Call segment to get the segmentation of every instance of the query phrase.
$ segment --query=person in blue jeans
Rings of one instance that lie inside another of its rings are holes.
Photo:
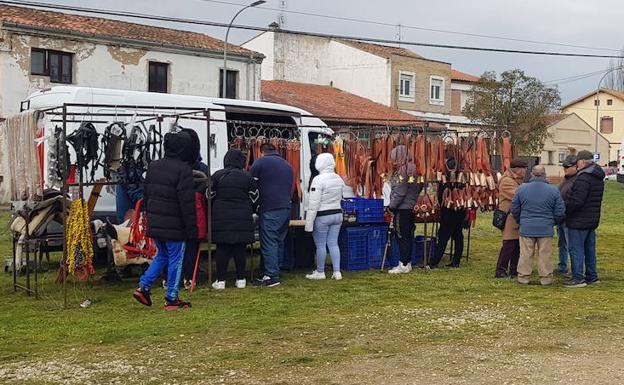
[[[260,194],[259,220],[261,251],[262,260],[264,271],[264,275],[255,285],[266,287],[274,287],[280,284],[280,263],[283,258],[284,248],[284,243],[288,230],[291,213],[291,198],[293,190],[294,174],[291,165],[278,154],[275,147],[268,142],[260,146],[262,157],[254,161],[250,170],[251,176],[256,178]]]
[[[572,279],[564,284],[565,287],[574,288],[600,283],[596,267],[596,238],[595,231],[600,222],[601,207],[604,191],[604,182],[605,174],[601,167],[594,163],[592,153],[583,149],[577,155],[577,165],[578,171],[570,192],[564,199],[566,206],[566,221],[568,240],[568,247],[571,259]]]
[[[164,139],[165,157],[150,164],[148,168],[145,183],[144,205],[147,217],[147,236],[155,240],[158,252],[151,264],[140,278],[139,287],[133,294],[134,298],[143,305],[152,306],[151,287],[166,266],[168,269],[165,302],[165,309],[170,310],[190,307],[191,303],[179,300],[178,294],[186,243],[187,240],[196,239],[198,235],[197,219],[195,204],[195,191],[191,166],[185,160],[191,140],[189,135],[184,132],[166,134]]]
[[[311,182],[306,218],[305,230],[312,233],[316,248],[316,257],[317,269],[310,274],[306,275],[306,279],[317,280],[326,280],[325,269],[326,254],[328,249],[331,257],[333,270],[332,278],[336,280],[342,280],[340,269],[340,250],[338,244],[338,238],[343,219],[341,207],[341,202],[346,185],[341,177],[335,173],[335,162],[333,156],[327,152],[317,156],[314,166],[319,173]]]
[[[559,260],[557,268],[558,273],[570,279],[571,275],[568,271],[568,264],[569,254],[567,238],[568,240],[568,230],[565,221],[557,226],[558,236],[558,240]],[[561,164],[564,170],[564,177],[559,186],[560,194],[565,203],[565,201],[572,188],[577,172],[577,159],[575,155],[568,155]]]

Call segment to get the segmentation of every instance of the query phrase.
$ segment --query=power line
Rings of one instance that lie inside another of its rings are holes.
[[[422,27],[409,25],[399,24],[400,28],[432,32],[458,35],[491,39],[530,43],[534,44],[549,45],[573,48],[579,48],[592,50],[620,52],[620,49],[587,46],[562,43],[523,39],[503,36],[490,35],[439,29]],[[397,24],[382,22],[366,19],[344,17],[310,12],[287,10],[269,7],[257,6],[256,9],[268,10],[315,17],[344,21],[391,27],[396,28]],[[245,6],[246,4],[239,3],[220,0],[196,0],[194,1],[208,2],[218,4],[237,6]]]
[[[385,39],[344,35],[330,34],[294,30],[282,29],[276,30],[271,28],[242,25],[232,25],[231,28],[264,32],[278,32],[287,34],[320,37],[325,38],[351,40],[366,42],[399,45],[397,44],[434,48],[501,53],[524,54],[533,55],[567,57],[624,59],[624,56],[575,53],[544,51],[518,50],[494,48],[440,44],[406,41],[401,41]],[[25,1],[14,1],[0,0],[0,4],[17,5],[25,5],[42,8],[66,10],[86,13],[151,20],[216,27],[226,28],[230,25],[226,23],[205,21],[194,19],[187,19],[129,12],[123,12],[90,8]]]
[[[546,84],[552,83],[553,84],[563,84],[581,80],[595,76],[603,74],[610,71],[609,69],[596,71],[572,76],[543,82]],[[620,66],[614,68],[614,70],[619,69],[624,69],[624,65]]]

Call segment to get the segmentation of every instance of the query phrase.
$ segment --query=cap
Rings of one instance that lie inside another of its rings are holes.
[[[577,155],[577,160],[593,160],[594,158],[593,153],[589,151],[585,150],[581,150],[583,151],[579,151]]]
[[[513,159],[510,164],[510,167],[513,168],[528,168],[528,166],[527,162],[521,159]]]
[[[568,167],[575,166],[577,162],[577,157],[573,155],[569,155],[563,160],[562,165],[562,166],[567,168]]]

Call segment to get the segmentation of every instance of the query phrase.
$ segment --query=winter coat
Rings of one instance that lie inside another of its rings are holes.
[[[291,208],[291,199],[294,175],[292,167],[276,152],[270,152],[253,162],[250,172],[253,177],[257,179],[260,195],[260,213],[264,212],[279,209]]]
[[[498,187],[499,197],[499,202],[498,206],[501,211],[510,212],[512,204],[512,200],[516,192],[516,191],[523,181],[523,178],[513,174],[511,170],[507,170],[503,175],[499,181]],[[519,240],[519,226],[513,216],[514,215],[508,215],[502,235],[502,240]]]
[[[415,175],[415,166],[404,145],[400,145],[391,150],[391,159],[396,166],[396,170],[393,175],[390,182],[391,190],[389,208],[392,210],[412,210],[417,202],[418,196],[423,188],[423,184],[413,183],[409,183],[409,175]]]
[[[182,160],[183,156],[188,150],[190,143],[189,136],[183,133],[167,133],[164,140],[165,155],[163,159],[154,161],[149,165],[145,181],[145,198],[147,217],[147,235],[152,238],[164,241],[182,241],[198,238],[194,188],[192,170],[188,163]]]
[[[566,208],[567,211],[566,224],[568,228],[583,230],[590,230],[595,229],[599,226],[601,211],[601,207],[604,190],[604,182],[605,174],[601,167],[595,164],[591,165],[577,172],[576,178],[569,193],[565,198]]]
[[[255,226],[252,215],[256,211],[259,200],[259,193],[256,181],[249,173],[243,170],[245,162],[245,156],[240,150],[230,149],[224,157],[224,169],[217,171],[212,177],[212,242],[217,243],[233,244],[238,243],[250,243],[254,241],[254,234]]]
[[[569,175],[564,176],[564,177],[559,186],[560,193],[565,202],[567,196],[571,190],[574,182],[576,178],[577,174],[574,174],[574,175],[567,176]]]
[[[317,216],[333,213],[341,213],[341,202],[346,185],[341,177],[335,173],[335,161],[332,155],[328,153],[319,154],[314,165],[319,174],[312,180],[308,203],[308,210],[306,214],[306,221],[305,230],[311,232],[313,229],[314,222]]]
[[[550,185],[545,178],[533,178],[527,183],[522,184],[517,190],[512,202],[511,214],[520,227],[520,235],[524,237],[554,237],[553,226],[562,222],[565,218],[565,206],[559,190],[554,186]]]

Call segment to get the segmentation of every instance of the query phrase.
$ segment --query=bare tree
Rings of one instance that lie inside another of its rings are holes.
[[[624,92],[624,58],[620,58],[618,59],[611,59],[609,66],[607,71],[612,71],[607,74],[605,80],[605,88],[612,89],[617,91]],[[620,52],[620,56],[624,56],[624,48]]]

